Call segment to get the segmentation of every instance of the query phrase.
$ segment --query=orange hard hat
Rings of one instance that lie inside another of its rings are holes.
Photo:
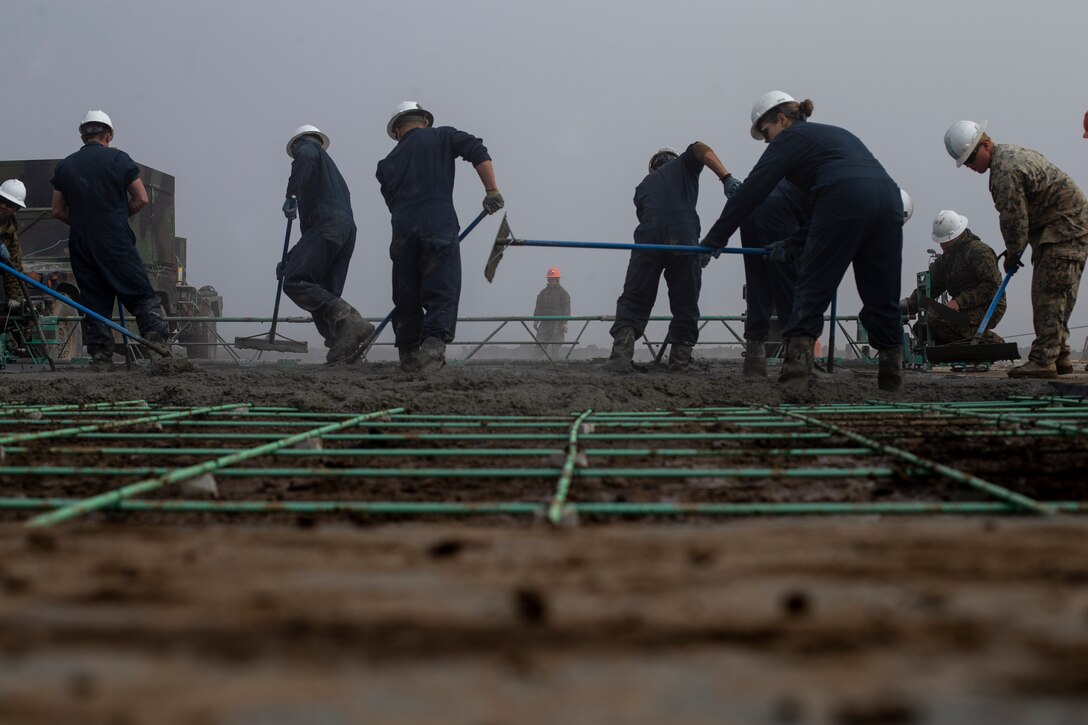
[[[546,277],[547,279],[555,278],[557,279],[561,277],[560,272],[558,268],[552,267],[547,269]]]

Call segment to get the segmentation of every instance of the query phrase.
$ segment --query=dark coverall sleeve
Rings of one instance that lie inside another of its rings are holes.
[[[802,139],[794,138],[794,134],[783,134],[778,137],[767,148],[740,188],[727,202],[720,216],[706,236],[704,241],[707,245],[721,248],[727,245],[730,237],[767,197],[782,178],[783,179],[793,166],[798,144],[805,143]]]
[[[536,299],[535,308],[534,306],[533,316],[539,316],[543,314],[542,309],[543,303],[544,291],[541,291],[538,295]]]
[[[564,289],[562,300],[563,309],[561,313],[562,315],[569,316],[571,315],[571,306],[570,295]]]
[[[455,155],[475,166],[492,159],[481,139],[466,132],[454,129],[451,136],[451,147]]]
[[[287,186],[286,197],[294,196],[301,199],[301,190],[306,187],[315,168],[318,157],[317,144],[307,143],[297,144],[291,168],[291,172]]]

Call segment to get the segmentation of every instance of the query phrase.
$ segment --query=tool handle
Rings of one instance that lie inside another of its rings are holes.
[[[726,247],[719,250],[697,245],[676,245],[624,243],[585,242],[565,241],[512,239],[509,244],[513,246],[518,245],[544,247],[578,248],[633,250],[674,253],[714,254],[720,253],[756,256],[768,256],[769,252],[762,248],[732,248]]]
[[[981,322],[976,332],[976,338],[980,338],[985,332],[988,324],[1004,294],[1006,288],[1015,273],[1019,267],[1014,267],[1007,272],[995,296]],[[1023,252],[1016,257],[1018,262]]]
[[[81,304],[5,264],[0,261],[0,270],[14,276],[92,318],[149,348],[164,354],[169,354],[169,350],[147,340],[141,336],[133,333],[126,328],[117,324],[110,319],[91,310]]]
[[[459,243],[489,214],[486,210],[481,212],[461,233],[458,238]]]
[[[271,326],[268,338],[268,343],[273,343],[275,338],[275,332],[277,324],[283,285],[283,277],[281,275],[278,281]],[[281,259],[281,266],[286,264],[288,253],[293,219],[288,217]]]

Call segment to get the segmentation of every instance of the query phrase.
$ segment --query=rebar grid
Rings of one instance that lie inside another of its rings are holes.
[[[556,524],[581,518],[846,514],[974,514],[1082,512],[1088,504],[1076,480],[1063,489],[1063,469],[1039,470],[1038,463],[1011,459],[995,470],[994,461],[1011,440],[1055,452],[1071,471],[1088,465],[1088,405],[1080,399],[1052,398],[962,403],[891,403],[755,406],[625,412],[582,411],[566,416],[489,416],[408,414],[401,407],[361,414],[305,411],[240,403],[198,407],[153,406],[142,400],[81,405],[0,405],[0,510],[40,512],[29,525],[46,526],[94,512],[250,514],[330,514],[418,516],[478,515],[546,518]],[[185,499],[172,485],[208,474],[222,480],[217,499]],[[1036,489],[1065,494],[1042,499],[1030,494]],[[159,500],[135,500],[151,490],[161,492]]]

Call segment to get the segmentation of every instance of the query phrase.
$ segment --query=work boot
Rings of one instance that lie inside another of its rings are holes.
[[[419,372],[426,374],[441,369],[445,364],[445,351],[446,345],[444,341],[434,337],[427,337],[422,342],[417,355],[419,362]]]
[[[398,347],[398,352],[402,371],[410,373],[416,373],[420,372],[420,368],[419,347],[408,347]]]
[[[96,352],[92,353],[92,359],[89,367],[96,372],[113,372],[115,368],[114,366],[112,352]]]
[[[778,380],[779,385],[791,391],[802,391],[807,390],[813,369],[815,337],[796,337],[786,339],[785,344],[784,362]]]
[[[615,333],[613,347],[609,358],[603,366],[605,371],[620,373],[628,373],[634,370],[632,362],[636,336],[636,331],[628,326],[620,329]]]
[[[352,307],[341,300],[337,300],[349,309],[344,316],[339,318],[336,322],[334,342],[327,353],[326,359],[327,363],[335,363],[345,360],[353,355],[364,344],[369,340],[375,329],[373,325],[367,321]]]
[[[679,344],[674,343],[671,346],[667,368],[669,371],[684,372],[691,368],[693,345]]]
[[[742,374],[744,379],[750,380],[765,379],[767,376],[767,364],[765,340],[747,340],[745,347],[743,369]]]
[[[1058,357],[1055,363],[1055,366],[1057,375],[1066,375],[1074,373],[1074,367],[1071,361],[1071,357],[1069,352],[1063,352]]]
[[[1008,370],[1008,376],[1011,378],[1025,378],[1052,379],[1057,377],[1058,374],[1055,363],[1043,364],[1029,359],[1026,363]]]
[[[879,350],[878,387],[882,390],[890,392],[900,392],[903,388],[902,349],[899,345],[895,347]]]
[[[995,332],[992,330],[988,330],[983,333],[981,340],[989,344],[1004,344],[1005,340]]]

